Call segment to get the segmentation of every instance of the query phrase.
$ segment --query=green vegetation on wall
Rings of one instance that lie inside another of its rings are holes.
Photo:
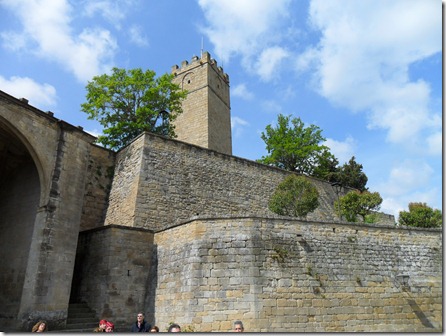
[[[400,211],[399,216],[399,221],[400,225],[419,227],[429,228],[430,227],[442,227],[442,213],[440,210],[431,208],[425,203],[420,203],[414,202],[409,204],[409,212],[405,211]]]
[[[349,192],[335,201],[334,208],[339,212],[338,215],[344,218],[349,222],[356,222],[359,215],[362,217],[363,222],[370,222],[375,218],[369,215],[374,211],[378,211],[382,202],[382,198],[378,192],[370,192],[366,191],[362,192],[355,190]]]
[[[319,196],[317,189],[308,179],[303,176],[298,176],[293,174],[286,177],[278,186],[269,201],[268,205],[270,210],[275,213],[280,215],[305,218],[309,213],[315,210],[319,204],[318,200]]]

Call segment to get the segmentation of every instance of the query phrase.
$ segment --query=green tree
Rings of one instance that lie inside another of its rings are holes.
[[[280,215],[296,217],[306,217],[308,213],[312,212],[318,207],[319,203],[318,199],[319,195],[317,189],[308,179],[303,176],[296,176],[295,174],[291,174],[284,179],[277,187],[269,201],[268,206],[271,211]]]
[[[326,139],[321,135],[321,131],[315,124],[308,127],[304,127],[304,123],[298,118],[291,119],[291,116],[285,116],[279,114],[276,128],[270,125],[266,126],[266,132],[262,132],[261,138],[266,144],[267,155],[258,160],[259,162],[302,174],[312,175],[314,169],[318,164],[320,158],[329,147],[319,144]]]
[[[178,114],[182,112],[181,103],[186,96],[186,92],[181,90],[179,85],[172,83],[173,75],[165,74],[157,78],[155,72],[150,70],[144,71],[138,68],[129,70],[113,68],[111,75],[104,74],[93,78],[87,85],[86,102],[81,105],[81,110],[89,115],[88,118],[98,120],[103,127],[104,135],[98,136],[98,142],[111,149],[119,149],[131,142],[135,137],[145,131],[156,133],[175,138],[174,126],[172,123],[176,118]],[[170,113],[161,112],[169,111]]]
[[[362,217],[364,223],[366,222],[366,218],[373,211],[378,211],[382,202],[382,198],[378,192],[374,192],[372,193],[368,191],[361,192],[357,190],[354,190],[349,192],[345,195],[336,200],[334,205],[335,209],[339,212],[340,210],[340,217],[344,217],[348,222],[356,222],[358,215]]]
[[[327,150],[324,150],[319,157],[318,165],[314,167],[313,176],[326,180],[330,182],[339,182],[339,168],[338,166],[339,162],[337,158]]]
[[[346,186],[360,190],[361,192],[366,190],[365,186],[366,186],[368,179],[366,175],[362,170],[363,166],[355,161],[354,155],[349,161],[349,162],[344,164],[339,170],[337,177],[337,181],[335,182],[340,182],[344,186]]]
[[[442,227],[442,212],[438,209],[434,209],[430,207],[425,203],[412,202],[408,204],[409,212],[405,211],[399,211],[399,221],[400,225],[428,228],[433,227]]]

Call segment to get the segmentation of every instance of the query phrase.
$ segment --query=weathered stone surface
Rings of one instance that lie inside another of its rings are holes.
[[[273,216],[268,207],[268,201],[278,184],[290,173],[283,170],[273,168],[248,160],[219,153],[174,140],[169,140],[145,132],[131,144],[117,154],[116,165],[105,224],[117,224],[150,229],[154,231],[163,230],[198,216],[202,217],[235,216]],[[336,195],[330,183],[312,178],[311,182],[317,187],[320,195],[320,206],[306,217],[311,220],[322,221],[337,220],[333,207]],[[394,224],[393,216],[382,216],[382,223]],[[237,224],[227,224],[233,227]],[[249,221],[243,225],[250,225]]]
[[[154,235],[158,258],[157,277],[159,283],[154,294],[156,324],[164,325],[173,320],[184,325],[192,325],[197,332],[227,331],[220,322],[242,318],[248,331],[291,332],[360,332],[415,332],[440,331],[442,327],[442,274],[441,235],[440,230],[423,230],[361,225],[308,222],[289,219],[258,218],[197,219],[188,223]],[[233,264],[219,261],[218,256],[237,256],[249,254],[244,246],[255,241],[256,256],[264,255],[265,263],[254,259],[246,259]],[[190,255],[201,255],[200,267],[211,270],[208,278],[190,269]],[[206,312],[200,323],[194,324],[196,314],[193,308],[199,296]],[[402,270],[400,265],[405,265],[404,272],[409,275],[408,285],[404,288],[398,280]],[[301,233],[304,241],[312,248],[308,251],[294,238]],[[284,255],[282,259],[275,258],[278,245]],[[208,288],[210,278],[217,283],[217,288]],[[334,264],[326,260],[328,256],[340,261]],[[174,294],[183,293],[182,300],[177,301]],[[375,267],[368,267],[369,260],[375,260]],[[231,232],[226,228],[236,225],[238,229]],[[424,285],[425,291],[417,290],[420,283]],[[353,231],[356,236],[354,241],[349,240]],[[428,254],[430,263],[422,262]],[[193,235],[199,229],[200,237]],[[210,247],[208,241],[215,241]]]
[[[227,154],[232,154],[232,143],[230,113],[229,77],[217,63],[207,52],[204,52],[201,57],[194,57],[190,63],[186,61],[182,62],[181,67],[176,66],[172,67],[172,72],[175,76],[173,81],[180,86],[180,88],[188,91],[188,97],[182,103],[183,113],[179,115],[175,123],[175,131],[177,135],[177,139],[186,142]]]
[[[2,162],[2,184],[0,190],[0,224],[2,231],[0,238],[0,258],[6,261],[0,268],[1,273],[9,277],[5,282],[16,285],[11,287],[2,283],[0,293],[0,325],[28,330],[38,315],[51,321],[52,325],[59,326],[65,323],[72,279],[77,242],[84,202],[85,186],[88,181],[85,173],[94,137],[71,125],[55,118],[50,114],[38,110],[21,101],[0,92],[0,125],[2,154],[0,158]]]
[[[0,91],[0,212],[0,257],[5,261],[0,267],[0,331],[27,331],[39,318],[47,319],[50,329],[62,328],[66,322],[69,302],[84,301],[95,310],[98,318],[108,318],[115,322],[117,331],[127,331],[137,311],[144,311],[148,320],[159,325],[163,331],[171,320],[198,331],[228,331],[235,319],[244,320],[248,331],[291,332],[379,331],[385,332],[442,331],[442,231],[438,230],[396,228],[392,216],[382,215],[380,224],[368,225],[342,223],[334,216],[333,203],[336,196],[330,184],[311,178],[320,193],[320,207],[304,221],[274,216],[267,208],[268,197],[288,172],[229,155],[229,149],[213,147],[215,143],[228,144],[217,137],[199,144],[213,150],[147,133],[136,138],[130,145],[115,153],[93,144],[95,138],[83,131]],[[213,89],[227,79],[215,62],[207,65],[219,76],[207,75]],[[213,98],[201,99],[201,104],[218,106],[214,99],[226,100],[224,90]],[[204,134],[221,123],[214,114],[218,108],[207,113],[211,120]],[[231,129],[227,120],[219,136]]]

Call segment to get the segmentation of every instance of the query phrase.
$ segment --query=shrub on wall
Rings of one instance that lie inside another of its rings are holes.
[[[378,192],[370,192],[366,191],[362,192],[355,190],[349,192],[345,195],[339,198],[339,200],[335,201],[334,207],[338,210],[340,216],[345,218],[349,222],[356,222],[358,216],[362,216],[363,222],[369,222],[373,221],[373,217],[370,217],[370,214],[375,211],[378,211],[382,202],[382,198]]]
[[[414,202],[409,204],[409,212],[405,211],[400,211],[399,216],[399,221],[400,225],[429,228],[430,227],[442,227],[442,212],[438,209],[434,209],[430,207],[425,203],[420,203]]]
[[[318,200],[319,196],[317,189],[308,179],[303,176],[299,176],[292,174],[287,177],[280,183],[271,197],[268,204],[269,209],[273,212],[280,215],[296,217],[306,217],[307,214],[315,210],[319,204]]]

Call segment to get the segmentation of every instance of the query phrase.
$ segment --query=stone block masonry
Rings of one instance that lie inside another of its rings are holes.
[[[55,118],[53,113],[41,111],[0,91],[0,156],[3,162],[0,193],[0,255],[6,262],[0,267],[0,331],[28,331],[38,319],[46,319],[51,330],[63,329],[66,325],[69,303],[86,302],[97,314],[98,318],[108,318],[117,323],[117,331],[127,331],[137,311],[144,311],[148,320],[159,325],[163,331],[171,320],[198,331],[229,331],[233,320],[242,318],[248,331],[289,332],[373,331],[390,332],[442,332],[442,231],[437,229],[408,229],[395,227],[393,216],[382,216],[380,225],[356,225],[338,222],[333,207],[336,194],[329,183],[311,178],[320,195],[320,206],[304,221],[274,216],[267,208],[268,200],[276,187],[290,172],[231,156],[229,90],[229,79],[207,53],[174,71],[189,89],[190,117],[185,126],[207,120],[205,124],[197,125],[205,140],[194,145],[146,133],[139,136],[128,146],[116,153],[94,145],[95,138],[82,130]],[[206,114],[202,119],[193,114],[196,107]]]
[[[86,172],[86,178],[87,182],[85,187],[84,200],[80,230],[81,231],[98,227],[103,226],[105,215],[108,204],[108,197],[111,187],[114,170],[114,163],[115,153],[98,146],[91,146],[90,155]]]
[[[95,138],[80,129],[55,118],[51,112],[45,113],[27,104],[26,100],[18,100],[0,91],[0,125],[1,161],[6,169],[2,169],[2,185],[0,193],[0,227],[2,227],[0,238],[0,257],[5,261],[0,268],[4,277],[0,282],[0,330],[30,330],[33,323],[39,318],[48,320],[51,328],[65,326],[78,236],[84,203],[83,198],[87,179],[84,173],[87,169],[91,143]]]
[[[191,63],[183,61],[180,67],[176,66],[172,67],[172,74],[175,76],[173,82],[179,85],[182,90],[187,90],[188,94],[186,99],[182,103],[183,113],[179,115],[175,123],[175,131],[179,140],[221,152],[227,154],[232,154],[232,141],[230,115],[230,104],[229,77],[211,56],[208,52],[204,52],[200,58],[196,56],[192,58]]]
[[[244,320],[246,331],[259,332],[440,332],[442,328],[442,235],[440,230],[397,229],[392,227],[311,222],[273,218],[238,218],[198,219],[155,235],[158,260],[156,289],[154,293],[156,324],[162,326],[171,321],[192,326],[196,332],[230,331],[230,322],[239,319]]]
[[[179,141],[166,139],[146,132],[117,155],[115,172],[105,224],[115,224],[145,228],[156,232],[176,225],[196,216],[218,217],[223,215],[246,216],[269,216],[273,215],[268,208],[268,201],[277,186],[290,172],[260,164],[256,162],[227,155]],[[306,217],[311,220],[322,221],[337,220],[333,206],[336,196],[329,182],[311,178],[311,182],[317,187],[320,195],[318,208]],[[386,223],[394,223],[393,216],[389,216]]]
[[[136,319],[136,312],[143,310],[148,321],[153,320],[153,303],[146,303],[147,294],[151,289],[151,282],[153,278],[150,273],[153,256],[153,233],[147,230],[110,225],[80,233],[73,281],[72,296],[81,302],[88,302],[89,306],[97,313],[99,319],[103,318],[112,320],[116,325],[116,331],[129,331],[131,323]]]

